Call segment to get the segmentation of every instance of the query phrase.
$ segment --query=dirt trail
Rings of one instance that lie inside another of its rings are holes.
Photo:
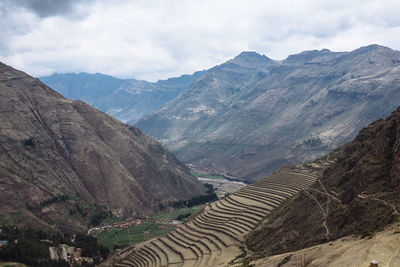
[[[358,197],[360,199],[368,199],[378,201],[382,203],[387,206],[391,207],[393,209],[393,213],[397,215],[400,215],[400,214],[395,205],[386,201],[382,199],[378,198],[378,196],[385,196],[391,194],[391,192],[389,193],[385,193],[377,195],[375,195],[359,194]]]

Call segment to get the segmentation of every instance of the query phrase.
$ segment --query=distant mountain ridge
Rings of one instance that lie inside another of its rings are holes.
[[[57,73],[50,76],[39,77],[40,80],[64,96],[69,99],[84,101],[94,107],[103,111],[125,123],[132,123],[145,114],[155,110],[167,102],[173,99],[186,90],[191,83],[203,75],[205,71],[199,71],[189,75],[183,75],[179,77],[153,82],[131,79],[120,79],[99,73],[94,74],[82,73],[76,74],[72,73],[60,74]]]
[[[0,224],[45,228],[49,230],[78,231],[86,230],[92,216],[102,207],[108,212],[114,210],[125,216],[145,215],[159,210],[159,204],[173,200],[185,200],[204,193],[206,189],[175,156],[162,147],[159,143],[145,135],[137,128],[122,123],[80,101],[68,100],[39,81],[0,62],[0,203]]]
[[[307,51],[289,57],[282,61],[276,61],[254,52],[243,52],[235,58],[210,69],[201,77],[191,84],[189,89],[156,111],[144,116],[135,125],[170,148],[178,157],[186,162],[219,170],[241,178],[256,179],[286,165],[299,163],[315,158],[348,141],[356,135],[360,129],[376,119],[387,116],[400,102],[400,52],[378,45],[371,45],[349,52],[332,52],[328,49]]]

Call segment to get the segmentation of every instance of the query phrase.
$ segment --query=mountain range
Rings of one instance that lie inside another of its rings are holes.
[[[235,58],[208,70],[203,76],[198,79],[183,93],[154,112],[146,115],[136,122],[136,126],[165,145],[176,154],[178,158],[201,167],[218,170],[234,176],[254,180],[283,166],[300,163],[320,156],[350,140],[366,125],[375,120],[388,115],[395,109],[400,101],[400,52],[378,45],[371,45],[349,52],[332,52],[327,49],[308,51],[293,55],[282,61],[273,60],[254,52],[243,52]]]
[[[125,122],[131,123],[169,148],[180,159],[201,169],[251,180],[255,180],[283,166],[305,162],[314,159],[351,140],[364,126],[375,120],[389,115],[397,106],[400,100],[399,76],[400,70],[400,52],[378,45],[371,45],[348,52],[333,52],[327,49],[306,51],[290,56],[284,60],[274,60],[254,52],[244,52],[233,59],[205,71],[153,83],[131,80],[120,80],[104,75],[73,74],[57,75],[40,78],[69,98],[82,100]],[[161,83],[172,90],[156,89],[145,89],[150,85],[154,88],[160,88]],[[164,92],[176,92],[165,98]],[[159,97],[153,98],[155,92],[160,92]]]
[[[204,71],[198,71],[191,75],[183,75],[179,77],[162,80],[155,82],[149,82],[141,80],[129,79],[120,79],[110,76],[98,73],[94,74],[83,73],[75,74],[74,73],[60,74],[56,73],[50,76],[40,77],[39,79],[47,85],[69,99],[80,100],[85,102],[100,110],[109,114],[123,122],[131,124],[143,115],[148,113],[157,109],[167,102],[173,99],[186,90],[189,85],[204,74]]]
[[[114,212],[122,216],[145,215],[159,210],[159,204],[165,201],[176,200],[185,200],[204,193],[205,188],[174,155],[169,152],[153,139],[143,134],[139,129],[123,123],[83,102],[68,100],[36,79],[6,65],[0,63],[0,186],[1,190],[0,223],[25,227],[44,228],[48,230],[79,231],[86,230],[91,218],[101,212]]]

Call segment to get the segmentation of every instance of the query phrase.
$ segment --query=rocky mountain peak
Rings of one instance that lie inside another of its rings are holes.
[[[393,64],[399,64],[400,54],[399,52],[387,47],[375,44],[365,46],[348,53],[349,58],[350,57],[363,57],[368,60],[369,65],[370,64],[379,63],[385,63],[390,65]]]
[[[331,56],[339,53],[332,52],[328,49],[323,49],[319,50],[311,50],[300,52],[300,53],[288,56],[288,57],[285,61],[286,63],[305,62],[306,62],[320,58],[332,57]]]
[[[227,63],[233,63],[244,67],[253,68],[258,68],[262,66],[275,62],[266,56],[256,53],[258,52],[250,51],[245,51],[243,52],[242,52],[237,56],[233,59],[228,61]]]
[[[370,45],[361,47],[353,51],[356,52],[362,52],[379,51],[394,51],[391,48],[384,46],[376,44],[372,44]]]

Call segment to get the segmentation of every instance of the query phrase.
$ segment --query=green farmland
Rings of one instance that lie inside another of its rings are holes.
[[[177,227],[174,225],[166,225],[150,222],[144,222],[140,225],[131,227],[127,229],[121,230],[113,229],[108,232],[102,232],[97,235],[97,240],[99,244],[108,248],[111,250],[114,250],[114,244],[121,247],[126,246],[132,244],[139,243],[153,238],[162,235],[166,234],[175,229]],[[160,228],[160,226],[166,226],[166,228]]]
[[[151,222],[144,221],[142,224],[135,226],[122,230],[117,229],[113,229],[107,232],[106,231],[102,232],[97,235],[97,243],[112,250],[114,249],[114,244],[120,247],[126,246],[132,244],[139,243],[151,239],[158,236],[164,235],[175,229],[177,227],[174,225],[168,225]],[[174,220],[181,215],[192,214],[202,209],[204,205],[187,208],[177,209],[170,211],[164,211],[152,216],[153,219],[160,220]],[[109,218],[103,221],[105,223],[113,223],[121,221],[121,219],[113,218]],[[161,229],[160,226],[164,226]]]

